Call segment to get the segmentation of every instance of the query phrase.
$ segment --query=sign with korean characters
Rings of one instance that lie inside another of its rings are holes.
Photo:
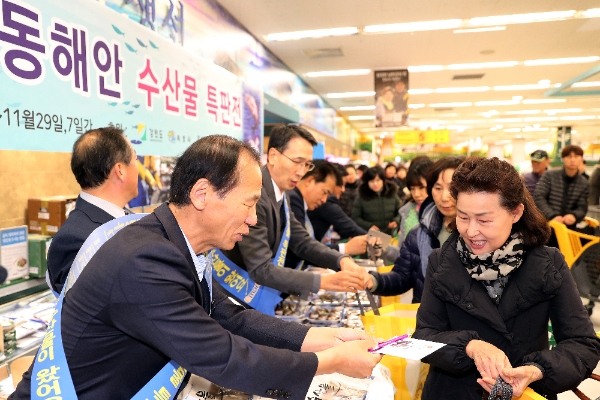
[[[396,131],[394,139],[396,144],[426,144],[449,143],[450,139],[449,131],[445,129],[441,130],[406,130]]]
[[[195,140],[211,134],[223,134],[248,141],[260,149],[262,136],[262,112],[263,92],[246,85],[231,73],[186,51],[178,44],[147,27],[122,15],[99,2],[87,0],[0,0],[0,149],[55,151],[70,152],[78,135],[92,128],[115,126],[123,129],[138,153],[168,156],[178,156]]]

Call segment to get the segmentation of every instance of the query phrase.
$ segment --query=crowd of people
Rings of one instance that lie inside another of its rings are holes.
[[[210,135],[192,144],[178,160],[172,175],[169,201],[139,221],[124,228],[99,248],[76,281],[67,277],[80,248],[96,228],[129,213],[124,207],[137,193],[136,152],[118,128],[99,128],[85,133],[74,143],[71,168],[82,189],[77,205],[52,242],[48,256],[49,284],[61,297],[57,323],[62,329],[58,341],[78,399],[129,399],[157,378],[169,362],[222,386],[268,397],[303,400],[314,375],[334,372],[366,378],[381,358],[367,350],[376,344],[366,334],[346,328],[311,328],[272,317],[275,306],[289,294],[306,298],[322,289],[343,292],[366,290],[385,297],[413,290],[413,303],[420,303],[414,337],[447,344],[423,360],[431,365],[422,399],[478,399],[504,383],[518,397],[528,385],[549,398],[576,386],[591,374],[600,359],[600,345],[561,253],[555,248],[545,246],[550,237],[549,219],[574,226],[586,216],[590,184],[580,173],[584,153],[577,145],[562,148],[563,168],[548,170],[549,156],[542,149],[531,154],[533,171],[523,177],[506,161],[473,157],[414,158],[409,165],[345,166],[311,158],[316,141],[308,131],[296,125],[278,125],[271,131],[265,166],[253,148],[228,136]],[[351,257],[364,255],[368,246],[377,246],[366,234],[373,229],[399,238],[386,254],[394,265],[389,273],[368,272]],[[29,399],[39,386],[38,357],[10,399]],[[548,321],[552,324],[558,346],[548,348]],[[332,270],[327,274],[315,274],[306,270],[309,265]]]

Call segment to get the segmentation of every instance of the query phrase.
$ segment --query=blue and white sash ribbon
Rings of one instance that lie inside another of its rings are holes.
[[[213,267],[213,279],[216,279],[227,291],[253,308],[267,315],[274,315],[274,311],[277,304],[281,302],[281,292],[275,289],[261,285],[252,280],[247,271],[237,265],[228,258],[219,249],[215,249],[210,252],[209,256]],[[278,267],[284,267],[291,234],[290,219],[290,211],[288,205],[286,196],[284,195],[283,200],[286,222],[282,237],[277,251],[271,262]]]
[[[73,285],[91,258],[104,243],[124,227],[144,217],[147,214],[131,214],[110,221],[97,228],[86,240],[75,258],[57,304],[55,310],[35,359],[31,380],[31,400],[48,400],[77,399],[74,386],[67,362],[62,341],[61,328],[61,314],[64,297],[68,291]],[[172,400],[184,378],[187,371],[173,361],[169,361],[131,400],[146,400],[151,399]]]

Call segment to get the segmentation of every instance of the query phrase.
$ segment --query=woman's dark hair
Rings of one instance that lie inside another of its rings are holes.
[[[386,182],[385,173],[383,168],[379,166],[375,166],[367,169],[364,173],[362,178],[362,182],[359,188],[359,193],[361,197],[367,200],[377,197],[377,193],[370,189],[368,182],[378,177],[383,181],[383,187],[381,193],[382,196],[387,197],[392,197],[397,194],[398,187],[392,183]]]
[[[408,169],[407,175],[405,179],[406,185],[409,189],[412,186],[421,186],[421,179],[426,180],[427,174],[428,169],[433,165],[433,161],[426,156],[419,156],[412,160],[410,165]]]
[[[447,156],[449,157],[444,157],[435,161],[427,171],[427,176],[426,180],[427,184],[427,192],[429,197],[432,197],[432,191],[433,187],[439,178],[440,174],[447,169],[457,169],[460,164],[465,160],[465,157],[461,157]]]
[[[397,167],[395,164],[390,162],[391,163],[388,163],[385,167],[385,171],[388,171],[386,170],[393,167],[396,172],[398,168]]]
[[[190,194],[193,187],[199,179],[206,178],[221,197],[224,197],[240,183],[240,176],[238,164],[243,151],[247,154],[253,162],[260,166],[260,156],[253,147],[248,144],[224,135],[212,135],[200,139],[193,143],[178,159],[172,173],[169,202],[177,206],[184,206],[191,203]]]
[[[479,157],[470,157],[456,170],[452,178],[451,189],[452,196],[457,199],[459,193],[476,193],[480,192],[499,193],[501,206],[511,212],[522,203],[524,207],[523,215],[513,226],[513,230],[521,233],[526,247],[532,247],[544,245],[550,236],[550,228],[544,216],[536,206],[531,195],[525,187],[523,179],[512,165],[495,157],[490,159]]]

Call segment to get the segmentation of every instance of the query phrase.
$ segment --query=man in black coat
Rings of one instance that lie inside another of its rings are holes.
[[[346,329],[308,328],[298,324],[285,322],[236,305],[221,287],[212,281],[210,267],[203,263],[204,253],[213,248],[230,249],[246,235],[257,220],[256,209],[262,186],[259,155],[248,145],[226,136],[209,136],[196,142],[180,157],[172,175],[170,202],[161,206],[152,214],[122,229],[98,250],[64,298],[61,327],[63,343],[70,373],[79,399],[129,399],[171,359],[190,372],[225,387],[263,396],[303,400],[313,376],[322,373],[339,372],[355,376],[368,376],[380,357],[366,351],[375,344],[362,334]],[[29,399],[30,373],[26,373],[11,399]]]
[[[76,206],[52,240],[48,253],[48,276],[51,287],[55,292],[60,293],[76,255],[86,239],[96,228],[113,219],[125,215],[124,206],[138,194],[137,180],[138,174],[135,151],[123,134],[122,129],[112,128],[100,128],[91,130],[80,136],[74,144],[71,162],[71,169],[82,190],[76,202]]]

